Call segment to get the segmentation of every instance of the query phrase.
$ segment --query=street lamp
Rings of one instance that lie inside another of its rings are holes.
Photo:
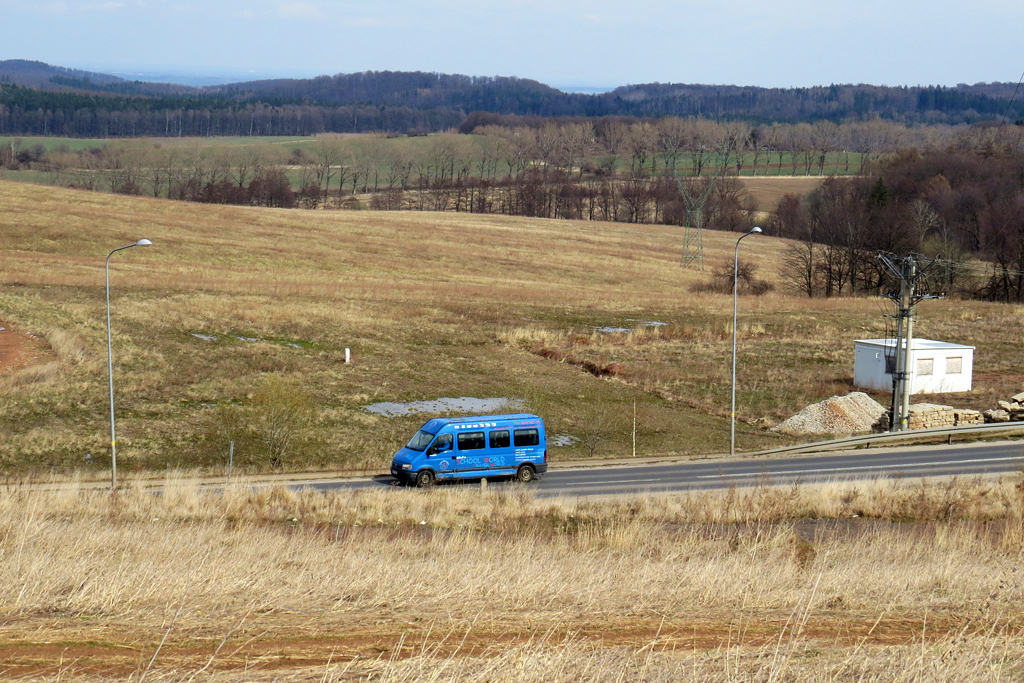
[[[107,321],[108,355],[109,398],[110,414],[111,452],[111,489],[116,491],[117,485],[116,462],[116,443],[113,376],[112,353],[112,342],[110,318],[110,289],[109,266],[111,256],[116,252],[138,246],[147,246],[153,243],[148,239],[141,239],[135,243],[115,249],[109,253],[105,263],[106,286],[106,307]]]
[[[762,228],[754,226],[749,232],[742,235],[736,242],[734,261],[734,285],[733,289],[734,299],[733,322],[732,359],[732,376],[731,409],[730,455],[735,456],[736,398],[736,371],[737,329],[738,295],[738,253],[740,242],[749,235],[762,233]]]

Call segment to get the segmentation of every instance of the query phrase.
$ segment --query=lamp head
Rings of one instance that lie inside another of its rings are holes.
[[[132,246],[147,246],[152,245],[152,242],[148,239],[142,238]]]
[[[761,233],[763,232],[761,228],[756,226],[750,230],[750,233]]]

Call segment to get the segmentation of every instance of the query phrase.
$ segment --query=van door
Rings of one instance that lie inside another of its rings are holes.
[[[488,431],[489,459],[489,469],[501,469],[516,468],[511,438],[511,430],[508,425],[491,427]]]
[[[470,476],[485,469],[489,466],[489,458],[487,454],[486,431],[477,425],[473,426],[457,433],[456,440],[456,465],[459,476]]]
[[[438,477],[445,478],[450,478],[455,470],[455,461],[453,455],[453,438],[451,433],[443,433],[438,435],[427,451],[426,465],[435,471]]]

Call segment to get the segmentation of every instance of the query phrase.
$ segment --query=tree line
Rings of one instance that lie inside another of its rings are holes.
[[[882,253],[901,254],[916,253],[938,259],[929,273],[928,286],[933,293],[956,293],[990,300],[1019,302],[1024,300],[1024,149],[996,133],[981,146],[951,145],[943,149],[901,151],[869,176],[850,178],[831,177],[806,197],[787,195],[782,199],[766,225],[766,233],[798,241],[788,252],[783,274],[791,288],[808,296],[835,296],[862,293],[883,293],[895,286],[891,274],[877,256]]]
[[[213,96],[171,95],[155,98],[124,97],[43,91],[11,85],[0,85],[0,136],[52,136],[86,138],[257,136],[310,136],[325,132],[402,131],[426,132],[456,127],[465,117],[461,111],[439,107],[424,109],[357,104],[342,106],[328,106],[260,101],[237,102]]]

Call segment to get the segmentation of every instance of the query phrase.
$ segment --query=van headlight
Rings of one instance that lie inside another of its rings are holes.
[[[401,466],[403,470],[411,470],[412,468],[412,464],[410,463],[406,463]]]

